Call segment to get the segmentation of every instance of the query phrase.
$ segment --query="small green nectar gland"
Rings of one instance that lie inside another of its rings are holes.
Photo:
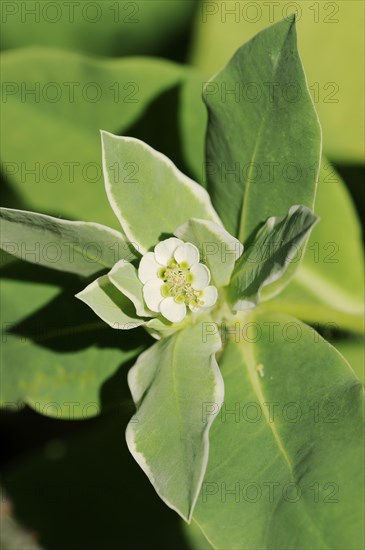
[[[202,295],[202,291],[194,290],[191,285],[194,280],[194,276],[190,271],[188,262],[177,263],[173,258],[168,263],[167,268],[161,268],[158,272],[158,277],[164,281],[161,291],[162,297],[173,297],[176,303],[191,305],[195,307],[201,306],[203,304],[198,299]]]

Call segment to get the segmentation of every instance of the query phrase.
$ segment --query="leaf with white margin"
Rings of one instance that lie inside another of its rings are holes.
[[[221,349],[221,341],[217,331],[208,330],[213,323],[209,317],[204,317],[194,324],[168,338],[162,339],[141,355],[128,375],[128,383],[138,410],[127,426],[126,437],[129,450],[148,477],[162,500],[185,520],[190,521],[207,465],[209,449],[209,432],[212,420],[205,421],[202,415],[203,403],[213,403],[220,405],[223,401],[224,391],[223,381],[214,354]]]
[[[90,276],[104,269],[112,267],[118,259],[134,260],[138,256],[121,232],[115,230],[97,223],[64,220],[37,213],[5,208],[0,208],[1,232],[1,248],[6,251],[23,260],[57,270],[74,273],[84,276]]]
[[[286,549],[294,550],[363,549],[364,535],[364,394],[362,385],[343,357],[312,328],[287,315],[263,312],[260,307],[246,314],[242,323],[237,323],[235,334],[231,334],[219,362],[225,385],[225,403],[218,414],[212,409],[206,411],[216,417],[211,430],[209,463],[193,517],[215,549],[271,550]],[[253,338],[246,338],[248,326],[254,326]]]
[[[158,242],[163,234],[173,233],[177,226],[192,217],[208,219],[222,224],[211,203],[209,195],[202,187],[178,170],[171,160],[137,138],[116,136],[108,132],[102,131],[103,168],[107,195],[110,203],[125,233],[130,240],[137,243],[141,253],[145,253]]]
[[[279,279],[287,270],[290,266],[292,275],[294,274],[295,262],[299,262],[296,256],[301,247],[305,242],[311,229],[318,219],[308,207],[295,205],[290,208],[287,216],[279,217],[270,217],[260,229],[252,243],[248,246],[236,265],[228,292],[228,299],[235,310],[249,309],[257,305],[260,299],[260,292],[263,287]],[[286,279],[286,284],[290,281]]]
[[[211,221],[196,219],[191,219],[175,230],[174,234],[181,239],[189,242],[197,246],[201,254],[203,260],[210,270],[213,284],[218,287],[228,286],[236,261],[243,254],[243,246],[236,238],[231,235],[221,226]]]
[[[143,297],[143,286],[138,277],[136,268],[131,264],[122,260],[116,264],[108,274],[109,279],[117,289],[121,291],[124,295],[132,301],[136,309],[137,315],[144,317],[153,317],[155,314],[146,307]]]
[[[102,320],[115,329],[127,330],[132,329],[144,324],[144,320],[137,317],[132,302],[115,287],[109,279],[107,274],[95,280],[75,296],[89,306]]]

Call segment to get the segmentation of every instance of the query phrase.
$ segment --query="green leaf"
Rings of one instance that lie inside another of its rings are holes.
[[[166,339],[161,340],[140,356],[129,374],[128,380],[133,399],[137,406],[137,412],[127,427],[126,436],[128,446],[133,456],[149,478],[160,497],[187,521],[189,521],[198,495],[208,459],[208,434],[212,421],[202,422],[202,404],[207,401],[222,402],[224,392],[223,383],[214,354],[220,349],[221,343],[218,333],[208,339],[203,337],[205,324],[210,322],[208,317]]]
[[[283,282],[282,276],[289,268],[292,272],[298,259],[296,256],[317,219],[308,207],[300,206],[292,206],[287,216],[283,217],[270,217],[258,232],[255,238],[246,249],[236,265],[228,291],[228,298],[234,309],[250,309],[259,303],[261,288],[279,280],[282,286],[288,283],[287,277]]]
[[[359,380],[365,385],[365,347],[363,338],[351,338],[347,339],[343,338],[344,339],[336,340],[333,344],[336,348],[345,358],[349,363],[354,371]]]
[[[111,205],[125,233],[142,253],[155,246],[164,234],[170,234],[181,224],[192,217],[199,217],[221,223],[211,204],[209,196],[203,188],[179,171],[173,163],[166,157],[141,141],[133,138],[115,136],[107,132],[102,132],[103,160],[103,167],[107,194]],[[143,215],[143,223],[140,222]]]
[[[130,261],[137,258],[137,254],[121,233],[110,228],[96,223],[86,222],[74,222],[55,218],[37,213],[1,208],[0,212],[1,232],[1,248],[19,258],[34,263],[62,271],[74,273],[84,276],[89,276],[114,265],[117,259],[123,258]]]
[[[355,163],[364,162],[364,123],[363,80],[364,53],[363,42],[363,4],[357,0],[336,0],[336,2],[301,2],[276,4],[268,2],[222,4],[205,2],[197,14],[194,40],[192,50],[192,63],[208,77],[218,71],[242,44],[270,25],[279,21],[293,12],[297,12],[298,30],[300,49],[300,56],[306,68],[309,88],[323,128],[324,150],[331,159]],[[255,86],[250,90],[249,78],[244,92],[249,97],[250,91],[254,98]],[[319,42],[326,47],[318,48]],[[332,60],[336,60],[335,67]]]
[[[206,165],[208,188],[214,205],[229,232],[243,242],[274,212],[278,215],[284,215],[292,204],[302,204],[309,207],[313,207],[321,150],[321,133],[318,119],[311,100],[301,62],[297,50],[295,23],[292,17],[265,30],[239,49],[225,68],[206,85],[204,96],[209,112]],[[253,101],[243,91],[248,83],[257,91],[257,100]]]
[[[211,545],[204,536],[201,530],[194,520],[189,524],[181,522],[183,528],[191,550],[212,550],[213,547]]]
[[[174,232],[177,237],[181,239],[192,243],[199,248],[204,261],[210,270],[213,282],[217,287],[228,286],[236,260],[240,257],[243,251],[243,246],[237,239],[233,237],[222,227],[210,221],[195,219],[191,219],[180,227]]]
[[[59,288],[38,281],[34,283],[16,280],[1,280],[2,336],[1,365],[1,406],[16,410],[25,403],[43,415],[72,420],[77,418],[82,419],[97,415],[104,406],[112,404],[104,395],[103,387],[107,380],[114,375],[120,367],[136,356],[145,346],[144,342],[138,340],[137,334],[120,333],[117,340],[113,339],[114,331],[97,319],[69,292],[60,292]],[[26,264],[19,263],[19,274],[24,275]],[[32,265],[32,269],[35,274],[41,269]]]
[[[361,384],[340,354],[309,327],[286,315],[268,314],[256,310],[231,329],[235,329],[219,361],[225,384],[225,400],[219,413],[217,407],[207,407],[206,414],[216,416],[211,432],[211,446],[209,462],[194,516],[204,533],[215,548],[274,549],[324,549],[363,548],[363,473],[363,390]]]
[[[178,65],[162,60],[146,58],[112,59],[98,59],[71,52],[30,48],[10,51],[3,54],[1,69],[6,86],[2,90],[2,163],[3,172],[11,187],[19,196],[11,206],[77,220],[95,221],[118,228],[110,209],[103,185],[99,129],[103,128],[116,133],[123,133],[139,119],[149,105],[163,93],[185,83],[189,78],[189,71]],[[183,109],[188,109],[185,101]],[[59,136],[69,136],[63,140]]]
[[[144,324],[144,320],[138,317],[132,302],[118,289],[112,283],[107,275],[103,275],[91,283],[84,289],[75,296],[86,304],[106,323],[114,329],[123,330],[130,330]]]
[[[136,268],[131,264],[122,260],[114,265],[112,269],[108,274],[108,277],[112,284],[130,300],[132,301],[135,307],[137,315],[142,316],[153,317],[155,314],[146,307],[143,296],[143,286],[140,280],[139,280]]]
[[[316,214],[320,216],[320,223],[316,224],[310,236],[303,260],[288,287],[273,300],[265,303],[265,307],[291,314],[311,323],[334,323],[337,327],[361,333],[364,331],[363,305],[364,301],[364,262],[360,223],[350,197],[341,179],[330,164],[326,161],[322,164],[315,207]],[[271,291],[270,286],[261,293],[264,300]]]

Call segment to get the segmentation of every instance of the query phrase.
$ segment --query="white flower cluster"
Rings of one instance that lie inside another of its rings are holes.
[[[151,311],[159,313],[168,320],[172,322],[181,322],[185,317],[189,308],[193,313],[202,308],[209,308],[216,303],[218,295],[217,288],[210,284],[210,272],[206,265],[200,263],[200,254],[196,246],[190,243],[185,243],[178,238],[172,237],[157,244],[153,252],[146,253],[142,258],[139,266],[138,275],[140,280],[143,284],[143,295],[147,306]]]

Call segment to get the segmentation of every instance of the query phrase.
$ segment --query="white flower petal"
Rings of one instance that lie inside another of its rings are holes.
[[[202,290],[207,287],[210,281],[210,272],[208,268],[203,264],[194,264],[190,269],[190,272],[194,275],[194,279],[191,285],[195,290]]]
[[[209,307],[213,306],[216,302],[218,297],[218,292],[216,287],[214,286],[207,286],[202,292],[202,296],[198,299],[203,302],[203,306],[201,307]]]
[[[161,288],[164,283],[161,279],[154,279],[149,281],[144,285],[143,290],[143,296],[147,306],[150,310],[155,312],[159,312],[159,307],[162,300],[164,299],[161,293]]]
[[[200,310],[198,309],[202,309],[198,306],[194,306],[190,304],[189,303],[189,308],[192,312],[196,312]]]
[[[163,316],[168,320],[172,322],[181,322],[185,318],[186,314],[186,307],[184,303],[180,304],[175,302],[173,297],[169,297],[163,299],[160,305],[160,311]]]
[[[141,282],[144,284],[149,280],[157,278],[157,274],[158,270],[162,267],[156,260],[155,254],[152,252],[147,252],[142,258],[139,265],[138,272],[138,276]]]
[[[162,241],[155,246],[154,251],[157,261],[164,266],[166,266],[168,262],[173,256],[175,249],[179,246],[183,244],[183,241],[174,237],[172,237],[163,241]]]
[[[186,261],[189,267],[194,265],[198,263],[200,259],[199,249],[194,245],[190,243],[185,243],[175,249],[174,256],[175,260],[180,264]]]

